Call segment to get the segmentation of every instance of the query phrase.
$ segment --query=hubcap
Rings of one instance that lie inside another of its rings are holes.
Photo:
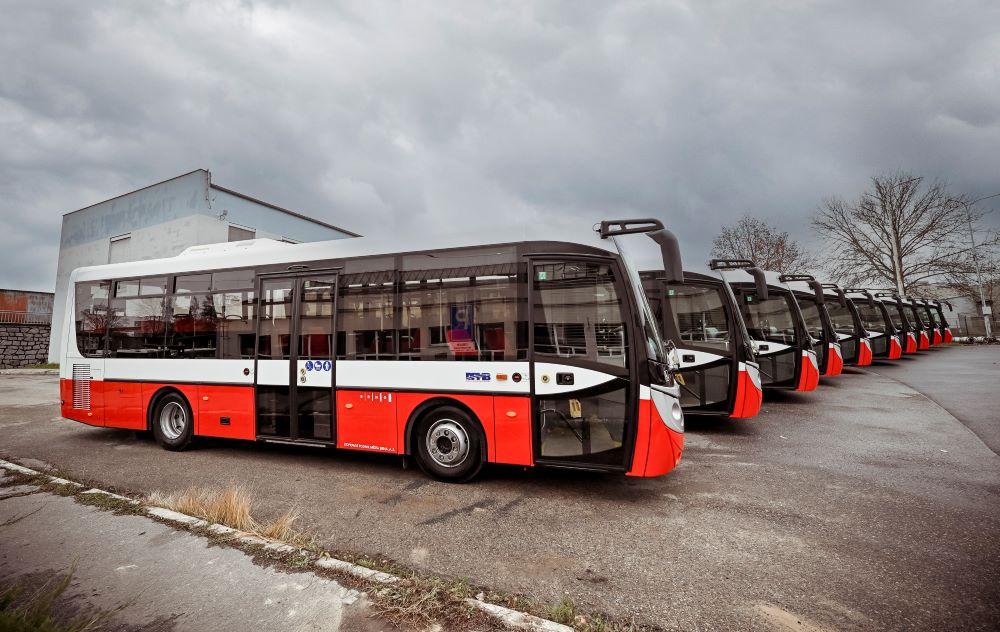
[[[176,402],[168,402],[161,411],[159,421],[161,430],[165,437],[171,440],[175,440],[180,437],[184,430],[186,425],[186,412],[183,406]]]
[[[469,438],[464,428],[454,420],[442,419],[435,422],[428,431],[426,438],[426,448],[433,461],[441,466],[450,468],[459,466],[465,461],[469,454],[470,449]]]

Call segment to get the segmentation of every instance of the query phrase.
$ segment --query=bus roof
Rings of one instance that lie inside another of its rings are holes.
[[[291,244],[264,238],[243,241],[192,246],[172,257],[76,268],[71,275],[70,282],[133,277],[224,269],[299,263],[398,254],[402,255],[479,248],[526,246],[540,252],[545,249],[586,254],[611,255],[610,251],[593,246],[569,242],[547,241],[512,241],[500,243],[470,243],[467,237],[444,238],[422,248],[400,249],[399,243],[373,237],[361,237],[297,244]]]

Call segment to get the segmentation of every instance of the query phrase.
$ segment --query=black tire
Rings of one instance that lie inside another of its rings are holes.
[[[429,476],[443,481],[461,483],[473,479],[483,467],[483,456],[481,432],[476,422],[465,412],[453,406],[441,406],[428,411],[418,420],[413,437],[413,452],[420,467]]]
[[[180,451],[189,447],[193,438],[193,418],[189,404],[182,395],[172,392],[164,395],[157,400],[151,419],[152,432],[159,445],[165,449],[173,451]]]

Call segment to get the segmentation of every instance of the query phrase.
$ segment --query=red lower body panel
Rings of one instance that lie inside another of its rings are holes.
[[[760,410],[762,402],[762,390],[754,381],[747,371],[741,370],[739,374],[734,406],[729,418],[742,419],[754,417]]]
[[[903,353],[909,354],[916,353],[917,349],[917,345],[916,336],[912,333],[906,333],[906,345]]]
[[[627,476],[646,477],[656,477],[668,473],[681,461],[685,436],[668,428],[651,400],[640,400],[638,430],[631,468],[627,472]]]
[[[930,343],[935,346],[942,344],[943,339],[941,332],[937,329],[933,329],[933,337]]]
[[[930,343],[927,333],[925,331],[921,331],[919,335],[919,341],[918,350],[924,350],[929,349]]]
[[[829,344],[828,347],[826,372],[823,375],[829,377],[841,375],[844,364],[839,346],[835,346],[834,344]]]
[[[811,391],[817,388],[819,381],[819,371],[816,362],[815,356],[804,350],[802,354],[800,372],[796,391]]]
[[[888,360],[893,360],[898,359],[902,356],[903,350],[902,346],[898,337],[894,335],[889,338]]]
[[[868,366],[872,364],[873,356],[870,342],[866,339],[859,340],[858,358],[856,362],[856,366]]]
[[[954,338],[950,328],[945,328],[943,339],[944,344],[950,344]]]

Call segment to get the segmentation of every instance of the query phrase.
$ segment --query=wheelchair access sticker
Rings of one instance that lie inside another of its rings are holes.
[[[332,371],[332,361],[328,360],[315,360],[317,361],[308,360],[305,364],[305,369],[308,371]]]

